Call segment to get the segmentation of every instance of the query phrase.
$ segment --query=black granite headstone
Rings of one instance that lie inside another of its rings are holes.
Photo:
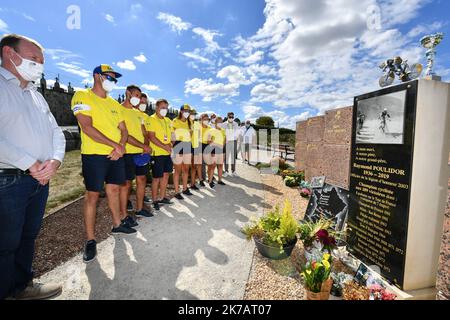
[[[417,93],[417,81],[385,89],[355,98],[351,164],[350,196],[347,237],[348,251],[367,265],[377,265],[381,270],[381,275],[400,288],[403,287],[406,252],[411,180]]]

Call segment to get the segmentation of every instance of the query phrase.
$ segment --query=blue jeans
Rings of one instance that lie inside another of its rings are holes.
[[[41,186],[33,177],[26,175],[21,176],[15,175],[6,175],[0,174],[0,301],[11,295],[17,294],[24,290],[33,278],[32,264],[35,250],[35,241],[39,233],[44,213],[49,192],[49,186]]]

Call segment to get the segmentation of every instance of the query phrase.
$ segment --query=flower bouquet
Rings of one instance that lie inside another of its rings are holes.
[[[326,253],[322,255],[321,260],[315,261],[309,261],[306,265],[301,274],[304,280],[307,293],[307,300],[328,300],[329,298],[332,285],[333,281],[330,277],[331,271],[331,255]]]

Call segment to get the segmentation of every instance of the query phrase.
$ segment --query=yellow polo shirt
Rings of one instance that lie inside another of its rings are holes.
[[[133,108],[127,108],[122,105],[122,111],[128,131],[128,134],[133,137],[140,142],[144,143],[145,141],[142,129],[142,125],[144,124],[144,114],[137,110]],[[139,148],[127,143],[126,146],[126,154],[138,154],[143,153],[143,149]]]
[[[201,132],[202,138],[201,140],[203,144],[208,144],[209,138],[209,133],[212,129],[212,128],[208,126],[209,127],[203,128],[205,127],[201,127]]]
[[[153,132],[158,140],[163,144],[170,145],[172,141],[171,138],[171,120],[168,118],[161,119],[155,114],[145,119],[145,127],[148,132]],[[166,156],[171,155],[167,151],[159,147],[152,143],[150,143],[150,147],[151,147],[153,151],[152,156]]]
[[[220,146],[224,146],[225,145],[226,137],[226,130],[223,129],[211,128],[208,133],[210,138],[213,143]]]
[[[117,101],[109,96],[104,99],[93,93],[91,89],[77,91],[74,95],[71,105],[74,115],[82,114],[91,117],[93,126],[104,135],[116,143],[120,143],[121,137],[121,132],[119,128],[119,124],[124,121],[122,110],[123,108]],[[99,143],[95,141],[87,135],[86,135],[81,128],[81,138],[82,142],[81,149],[81,153],[85,155],[109,155],[113,150],[113,148],[107,145]]]
[[[191,142],[191,130],[189,127],[188,119],[184,122],[177,118],[172,121],[172,131],[174,132],[175,136],[175,141],[187,142]]]
[[[192,147],[194,148],[198,148],[200,143],[201,127],[200,123],[197,121],[195,121],[192,125]]]

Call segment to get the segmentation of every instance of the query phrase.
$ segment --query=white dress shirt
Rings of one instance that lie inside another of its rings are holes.
[[[226,141],[229,142],[235,141],[238,139],[239,135],[239,125],[234,120],[231,124],[227,121],[219,125],[219,127],[226,130]]]
[[[66,141],[63,133],[61,129],[58,125],[45,99],[37,90],[36,86],[31,82],[24,90],[20,86],[20,82],[12,73],[0,66],[0,169],[20,169],[24,171],[28,169],[37,161],[43,162],[49,160],[57,160],[62,162],[64,158]]]

